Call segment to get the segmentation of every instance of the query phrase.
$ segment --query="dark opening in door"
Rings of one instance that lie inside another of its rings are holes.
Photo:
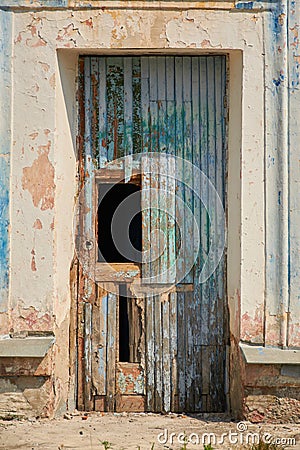
[[[103,183],[98,185],[98,242],[99,250],[98,261],[112,263],[141,262],[141,258],[140,254],[142,247],[142,225],[141,202],[140,187],[134,184],[117,183],[119,184]]]

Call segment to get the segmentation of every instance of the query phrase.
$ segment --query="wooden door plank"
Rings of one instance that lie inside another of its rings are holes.
[[[200,167],[203,173],[208,177],[208,122],[207,99],[208,94],[207,92],[208,88],[207,75],[207,57],[199,57],[200,93],[200,138],[201,146]],[[207,325],[209,320],[209,297],[210,293],[209,288],[209,284],[207,281],[201,285],[201,307],[200,311],[201,329],[201,345],[207,345],[209,341],[209,335],[210,331]],[[201,248],[204,259],[202,263],[204,266],[203,270],[207,270],[204,264],[209,250],[209,221],[208,214],[205,208],[201,208],[201,224],[200,228]],[[208,199],[208,190],[202,194]]]
[[[133,102],[133,128],[132,132],[133,146],[133,153],[142,153],[142,122],[141,99],[141,86],[142,82],[141,75],[141,57],[132,57],[132,80]]]
[[[132,68],[132,57],[125,57],[124,60],[124,156],[133,155],[133,142],[132,138],[133,126],[133,91]],[[132,158],[126,158],[125,163],[125,182],[128,182],[131,176],[132,172]]]
[[[98,104],[99,111],[98,116],[99,114],[99,166],[100,168],[104,167],[107,162],[108,158],[107,151],[107,106],[106,97],[107,93],[106,82],[106,58],[101,56],[98,60],[99,82],[99,95],[98,93],[99,101],[99,106]]]
[[[151,269],[151,213],[150,209],[151,205],[151,173],[149,173],[149,168],[150,162],[149,157],[146,153],[141,160],[142,184],[141,197],[142,219],[142,244],[143,256],[142,273],[142,277],[143,283],[150,283]]]
[[[158,193],[159,185],[159,156],[149,159],[151,186],[151,197],[150,224],[152,236],[151,243],[151,249],[150,253],[151,257],[151,276],[156,277],[160,274],[160,241],[159,237],[160,221],[160,216],[158,211],[159,203],[159,197]],[[158,108],[158,84],[157,61],[157,57],[149,57],[149,72],[150,102],[150,126],[151,152],[159,152],[159,131]]]
[[[108,161],[124,156],[124,81],[123,62],[124,58],[120,57],[107,57],[107,79],[106,83],[107,93],[107,146]]]
[[[99,121],[98,116],[99,94],[99,82],[98,61],[98,57],[91,57],[90,69],[91,99],[90,97],[91,105],[90,103],[91,129],[91,136],[92,156],[93,160],[98,161],[99,157]]]
[[[170,300],[170,318],[169,322],[170,330],[170,354],[171,376],[171,411],[175,412],[179,410],[178,403],[178,366],[177,362],[178,346],[178,336],[177,313],[177,292],[170,292],[169,296]]]
[[[207,57],[208,105],[207,103],[208,119],[208,176],[213,185],[216,186],[216,118],[215,95],[215,87],[216,83],[215,76],[215,61],[214,57]],[[209,322],[208,322],[210,331],[209,338],[209,344],[212,345],[216,343],[217,323],[217,298],[216,273],[214,272],[208,280],[209,286]],[[211,221],[211,225],[209,229],[209,236],[211,241],[215,242],[216,238],[215,238],[217,231]],[[210,221],[213,217],[216,224],[216,213],[214,209],[210,208]]]
[[[92,345],[91,341],[92,325],[92,305],[87,302],[84,305],[84,319],[85,323],[84,332],[84,350],[85,368],[84,379],[85,377],[84,392],[84,405],[86,410],[89,411],[92,409],[92,381],[91,377],[92,373],[91,369],[92,357],[91,359]]]
[[[145,299],[146,307],[146,372],[146,395],[147,411],[151,412],[155,411],[155,379],[154,375],[155,369],[155,356],[154,325],[154,319],[153,296],[148,295]]]
[[[163,396],[163,403],[162,408],[164,412],[169,412],[171,409],[171,370],[170,347],[170,298],[168,292],[162,295],[162,356],[163,362],[162,360]]]
[[[163,405],[162,399],[163,395],[163,373],[162,342],[162,325],[163,327],[162,318],[162,310],[161,295],[155,295],[153,299],[154,301],[154,316],[155,356],[155,411],[158,412],[162,411]]]
[[[99,291],[99,315],[100,329],[99,344],[98,353],[99,357],[98,368],[99,390],[98,395],[106,395],[107,371],[107,331],[108,309],[108,292]]]
[[[142,128],[142,150],[144,153],[150,151],[150,110],[149,112],[150,104],[150,100],[149,93],[150,95],[149,78],[149,61],[148,57],[142,57],[141,60],[141,106]]]
[[[185,357],[186,353],[186,348],[185,317],[185,296],[184,292],[177,292],[177,317],[178,339],[177,344],[178,348],[177,353],[177,366],[178,374],[177,372],[178,384],[178,403],[179,411],[185,411],[186,402],[186,398],[185,381],[186,375],[185,371],[186,367],[186,361]]]
[[[223,87],[225,83],[223,68],[224,57],[215,57],[215,94],[216,136],[216,189],[223,203],[224,191],[224,186],[225,172],[224,174],[225,162],[223,158],[224,134],[223,136],[224,129],[223,125],[224,119],[224,89]],[[216,342],[219,346],[223,344],[224,336],[224,326],[225,292],[224,288],[225,282],[224,258],[223,256],[216,270],[216,282],[217,286],[216,299],[216,321],[217,325],[216,334]],[[221,230],[217,229],[216,234],[217,238],[215,246],[220,247],[222,243],[220,238]]]
[[[185,206],[184,219],[184,233],[183,238],[186,243],[189,242],[189,245],[185,245],[184,258],[184,270],[185,276],[183,282],[186,283],[193,283],[193,269],[192,271],[194,256],[193,241],[194,237],[193,232],[193,173],[190,169],[190,164],[186,166],[183,162],[183,173],[185,184],[183,188],[184,190],[184,202]],[[192,90],[191,57],[183,57],[183,134],[184,136],[182,157],[188,162],[193,163],[192,130]],[[187,213],[191,210],[191,214]]]
[[[116,365],[116,358],[117,336],[117,329],[116,322],[117,316],[116,312],[117,306],[117,295],[110,293],[108,294],[107,315],[107,364],[106,368],[107,374],[107,411],[114,411],[115,405],[115,387]]]
[[[185,311],[186,343],[186,411],[195,411],[195,381],[196,375],[195,371],[196,367],[196,359],[198,355],[196,352],[197,349],[194,344],[197,323],[199,319],[196,315],[197,309],[193,291],[188,291],[184,293],[185,297]]]

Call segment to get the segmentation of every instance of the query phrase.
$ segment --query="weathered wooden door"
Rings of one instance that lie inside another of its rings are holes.
[[[216,196],[225,210],[226,138],[226,56],[127,56],[121,57],[83,56],[79,65],[79,153],[81,192],[77,247],[81,266],[78,287],[78,404],[80,408],[103,410],[218,412],[226,410],[226,350],[228,341],[225,275],[225,255],[217,257],[212,246],[220,247],[222,231],[216,216],[224,213],[223,209],[207,211],[208,204],[213,202],[208,184],[200,179],[204,173],[215,188]],[[135,222],[129,230],[135,249],[124,255],[121,219],[114,222],[119,247],[110,242],[110,225],[122,202],[125,206],[121,218],[131,209]],[[215,259],[215,270],[206,278],[202,276],[207,258]]]

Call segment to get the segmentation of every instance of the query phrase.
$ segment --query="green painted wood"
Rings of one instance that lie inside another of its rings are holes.
[[[108,161],[124,156],[124,75],[123,58],[119,57],[108,57],[107,60],[106,87],[107,109],[107,141]]]
[[[142,164],[143,249],[151,248],[150,255],[151,261],[144,260],[142,269],[143,279],[153,277],[157,283],[182,283],[178,292],[169,294],[167,301],[163,297],[150,295],[145,298],[146,310],[145,334],[146,350],[145,356],[147,377],[146,394],[148,411],[174,410],[197,411],[223,411],[225,407],[225,356],[227,320],[225,308],[225,259],[223,258],[216,272],[203,284],[198,284],[199,276],[209,251],[212,237],[218,236],[218,230],[212,229],[211,222],[199,196],[201,188],[199,180],[197,185],[192,173],[187,170],[187,164],[179,165],[161,156],[164,152],[182,157],[203,171],[215,185],[225,206],[226,146],[226,130],[224,100],[226,89],[226,58],[222,56],[186,56],[112,57],[83,57],[89,61],[85,72],[86,82],[86,134],[86,154],[98,160],[100,167],[114,158],[142,151],[145,155]],[[200,247],[196,263],[191,271],[185,276],[186,269],[192,259],[191,243],[199,227]],[[180,205],[180,198],[193,214],[197,225],[191,221]],[[184,254],[175,262],[182,241],[187,243]],[[175,271],[167,276],[164,270],[174,263]],[[181,224],[180,235],[175,226],[175,216]],[[160,233],[152,234],[156,230],[165,234],[165,242],[159,238]],[[157,159],[145,156],[150,152],[158,153]],[[185,183],[174,180],[183,176]],[[86,158],[86,164],[91,164],[91,158]],[[164,175],[158,174],[160,168]]]
[[[117,295],[110,293],[108,294],[107,313],[107,352],[106,350],[107,358],[107,375],[106,380],[107,402],[106,400],[107,407],[107,411],[115,411],[115,399],[116,377],[116,361],[117,325]]]
[[[106,58],[98,58],[99,72],[99,90],[98,94],[99,100],[98,106],[99,110],[98,116],[99,124],[99,148],[98,152],[99,156],[99,166],[100,168],[104,167],[107,162],[108,158],[107,151],[107,110],[106,87]]]
[[[146,378],[147,382],[146,389],[146,407],[147,411],[151,412],[155,411],[155,340],[153,339],[154,335],[154,297],[150,295],[145,298],[146,312],[146,322],[145,326],[146,330],[146,353],[145,357],[146,365]]]

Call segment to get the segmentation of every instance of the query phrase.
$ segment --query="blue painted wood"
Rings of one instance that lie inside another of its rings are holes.
[[[145,324],[146,335],[145,337],[146,349],[146,353],[145,358],[147,379],[146,394],[146,409],[150,412],[155,411],[155,340],[153,339],[154,335],[154,296],[148,295],[145,299],[145,317],[147,318]]]
[[[1,117],[0,124],[0,312],[5,312],[8,308],[9,267],[9,194],[10,160],[11,138],[11,92],[12,87],[11,70],[12,40],[12,13],[6,12],[0,10],[0,27],[1,31],[0,36],[0,113]]]
[[[117,296],[112,293],[108,293],[107,314],[107,359],[106,363],[107,373],[106,379],[107,399],[107,411],[114,411],[115,407],[115,390],[116,386],[115,383],[117,354],[116,356],[117,330]]]
[[[106,382],[107,384],[107,334],[108,312],[108,294],[100,296],[100,312],[99,316],[100,328],[100,338],[98,343],[98,355],[99,359],[98,364],[98,372],[99,388],[97,391],[97,395],[106,395],[107,391]]]
[[[124,62],[122,57],[107,57],[107,77],[106,84],[107,106],[107,132],[108,154],[108,161],[124,156]]]
[[[99,166],[100,168],[104,167],[107,162],[108,158],[107,151],[107,114],[106,81],[106,58],[98,58],[99,84],[99,89],[98,96],[99,100],[98,105],[99,110],[98,114],[99,120],[99,148],[98,152],[99,158]]]
[[[192,163],[206,174],[216,187],[224,204],[225,201],[226,145],[226,131],[224,101],[226,82],[226,59],[222,56],[177,57],[152,56],[148,57],[98,57],[98,97],[107,105],[98,106],[99,116],[91,114],[86,128],[92,130],[89,136],[93,135],[93,120],[98,120],[99,135],[108,146],[107,160],[134,153],[139,149],[145,154],[142,164],[143,245],[145,250],[151,245],[150,257],[158,256],[163,249],[163,242],[153,235],[153,230],[161,230],[166,236],[167,248],[163,256],[149,263],[144,261],[142,273],[144,277],[155,277],[169,267],[178,255],[181,239],[187,244],[184,253],[177,261],[173,275],[157,277],[156,282],[170,283],[181,282],[177,292],[170,294],[167,300],[162,296],[149,295],[145,300],[146,306],[145,324],[146,334],[147,409],[152,412],[170,409],[192,411],[222,411],[225,406],[224,384],[226,331],[223,326],[226,322],[224,281],[225,271],[224,259],[210,279],[201,285],[198,280],[211,245],[212,237],[218,236],[219,230],[212,228],[210,219],[201,201],[201,195],[207,196],[207,192],[201,192],[201,184],[188,169],[188,163],[177,164],[162,157],[163,152],[177,155]],[[200,235],[200,248],[196,263],[185,277],[186,268],[192,265],[192,242],[198,228]],[[180,198],[193,215],[198,226],[193,223],[180,204]],[[180,235],[175,228],[175,215],[181,224]],[[185,182],[176,181],[165,174],[173,174]],[[158,159],[145,155],[150,151],[158,154]],[[169,217],[158,209],[166,209],[172,213]],[[148,189],[160,189],[159,194]]]

